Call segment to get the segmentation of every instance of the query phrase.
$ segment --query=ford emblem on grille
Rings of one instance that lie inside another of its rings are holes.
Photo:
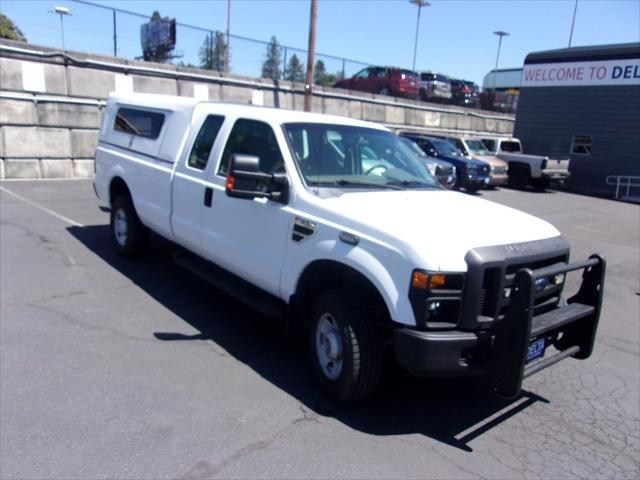
[[[535,288],[537,292],[543,291],[549,284],[549,279],[545,277],[536,280],[534,284]]]

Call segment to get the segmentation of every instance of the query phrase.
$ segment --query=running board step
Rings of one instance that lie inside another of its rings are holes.
[[[228,295],[236,299],[265,316],[277,318],[282,318],[286,310],[286,304],[280,299],[262,290],[247,282],[228,271],[194,254],[182,250],[175,253],[173,258],[174,262]]]

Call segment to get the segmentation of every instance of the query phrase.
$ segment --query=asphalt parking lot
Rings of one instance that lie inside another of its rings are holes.
[[[640,449],[640,206],[558,192],[520,192],[504,189],[480,193],[482,197],[527,211],[553,223],[570,241],[574,260],[599,251],[608,261],[604,308],[594,355],[586,361],[567,360],[526,380],[522,398],[508,402],[466,382],[419,380],[392,369],[380,392],[365,404],[343,407],[331,403],[316,390],[303,352],[285,343],[272,323],[172,264],[170,245],[155,238],[151,254],[134,263],[115,256],[108,241],[108,215],[98,211],[90,181],[4,182],[0,182],[0,478],[455,478],[639,478]]]

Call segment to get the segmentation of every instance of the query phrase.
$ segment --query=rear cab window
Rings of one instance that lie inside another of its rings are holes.
[[[519,142],[511,141],[502,141],[500,144],[500,150],[504,152],[508,152],[519,153],[521,152],[521,147]]]
[[[224,122],[224,117],[219,115],[208,115],[199,131],[187,160],[187,165],[192,168],[199,170],[205,170],[213,145],[217,137],[221,127]]]

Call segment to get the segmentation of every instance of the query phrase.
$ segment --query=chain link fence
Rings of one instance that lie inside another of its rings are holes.
[[[72,15],[60,15],[60,22],[56,22],[47,7],[51,2],[33,2],[34,7],[28,19],[19,19],[25,27],[51,29],[53,25],[60,28],[61,38],[59,42],[53,40],[46,46],[74,51],[114,56],[127,59],[150,60],[181,66],[210,69],[253,78],[264,76],[286,80],[305,81],[307,50],[231,34],[228,39],[226,33],[194,25],[184,24],[175,19],[175,48],[150,57],[142,52],[141,27],[151,20],[153,11],[147,15],[83,0],[68,0]],[[348,77],[371,64],[364,62],[315,52],[316,68],[315,84],[330,85],[341,78]],[[264,66],[269,57],[273,65]],[[37,4],[44,8],[35,8]]]

